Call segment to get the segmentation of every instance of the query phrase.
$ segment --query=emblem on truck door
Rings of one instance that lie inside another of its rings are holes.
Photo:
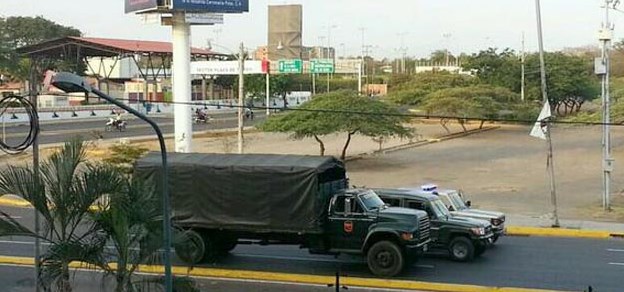
[[[353,230],[353,222],[351,221],[345,221],[343,225],[344,229],[345,232],[347,233],[351,233]]]

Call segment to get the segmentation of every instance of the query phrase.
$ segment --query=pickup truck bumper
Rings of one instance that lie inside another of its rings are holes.
[[[481,236],[474,238],[473,237],[473,241],[476,241],[485,246],[491,245],[494,241],[494,237],[497,235],[494,232]]]
[[[495,237],[499,237],[504,235],[506,234],[506,230],[504,224],[503,224],[496,226],[492,226],[492,230],[494,234]]]
[[[405,245],[405,250],[409,257],[410,256],[420,256],[430,249],[431,241],[429,238],[427,241],[419,242],[410,242]]]

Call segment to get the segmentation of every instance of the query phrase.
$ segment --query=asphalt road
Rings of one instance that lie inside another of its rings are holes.
[[[109,117],[102,117],[101,119],[69,121],[60,121],[56,123],[45,123],[40,126],[40,144],[44,144],[61,143],[76,135],[80,135],[85,139],[89,140],[94,139],[99,135],[104,139],[131,137],[154,135],[152,128],[144,122],[136,119],[127,119],[128,127],[125,132],[120,132],[116,131],[110,132],[105,132],[105,125]],[[193,131],[205,131],[209,130],[233,128],[237,127],[238,122],[236,113],[222,113],[211,116],[215,119],[208,124],[197,124],[193,125]],[[14,145],[23,141],[29,130],[28,125],[7,126],[3,129],[6,134],[6,143],[10,145]],[[173,133],[174,129],[174,123],[173,118],[155,117],[154,120],[161,128],[164,134]],[[254,120],[245,120],[245,126],[253,125],[265,118],[264,112],[256,112],[256,116]]]
[[[506,237],[499,240],[496,246],[486,251],[484,255],[469,263],[452,262],[443,254],[428,255],[417,262],[402,275],[399,279],[434,282],[547,289],[582,291],[590,285],[599,292],[622,292],[622,275],[624,275],[624,240],[599,240],[568,238]],[[296,246],[261,246],[240,245],[231,254],[220,263],[206,266],[219,268],[324,275],[333,276],[338,266],[347,276],[372,277],[362,257],[342,256],[337,259],[330,256],[312,255]],[[32,256],[33,247],[32,240],[23,238],[0,238],[0,255],[21,256]],[[30,209],[10,208],[2,208],[7,212],[25,224],[32,224],[32,213]],[[176,259],[174,265],[184,265]]]
[[[335,289],[327,286],[299,284],[292,284],[237,280],[230,280],[206,278],[194,278],[196,286],[202,291],[237,292],[243,291],[258,292],[283,291],[296,292],[320,292],[335,291]],[[0,283],[3,292],[32,292],[34,287],[33,272],[33,268],[25,267],[0,266]],[[103,274],[99,272],[85,271],[81,271],[73,274],[73,287],[75,291],[89,291],[93,292],[102,291],[114,291],[114,282],[110,278],[101,285]],[[349,287],[348,291],[366,292],[369,291],[379,291],[379,289],[366,289]],[[151,289],[146,291],[161,291],[159,290]],[[92,283],[99,283],[95,285]]]

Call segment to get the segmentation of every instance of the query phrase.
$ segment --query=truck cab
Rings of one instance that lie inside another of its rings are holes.
[[[505,221],[506,217],[504,213],[493,211],[480,210],[471,208],[471,202],[469,201],[464,202],[464,200],[460,191],[448,189],[439,189],[437,185],[433,184],[429,184],[427,185],[423,185],[420,189],[425,192],[430,193],[439,197],[453,215],[478,219],[489,221],[492,224],[492,228],[494,235],[491,241],[496,242],[501,236],[505,234]]]
[[[330,247],[329,252],[334,253],[365,254],[369,267],[374,274],[381,276],[392,276],[397,274],[413,259],[426,251],[430,238],[430,226],[427,214],[422,211],[403,208],[390,207],[384,203],[374,191],[365,189],[351,189],[334,195],[331,199],[328,207],[327,232]]]
[[[432,248],[448,250],[451,259],[458,261],[469,261],[485,252],[487,245],[490,244],[493,236],[492,228],[491,224],[487,221],[458,216],[453,216],[440,199],[439,197],[422,191],[416,191],[400,189],[374,189],[384,202],[392,206],[421,210],[427,212],[431,223]]]

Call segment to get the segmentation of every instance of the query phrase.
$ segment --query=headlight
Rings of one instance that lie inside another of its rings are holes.
[[[412,240],[414,238],[413,234],[408,232],[405,232],[401,234],[402,239],[408,241]]]
[[[485,235],[485,228],[481,227],[477,227],[479,228],[471,228],[471,232],[476,235],[480,236]]]

